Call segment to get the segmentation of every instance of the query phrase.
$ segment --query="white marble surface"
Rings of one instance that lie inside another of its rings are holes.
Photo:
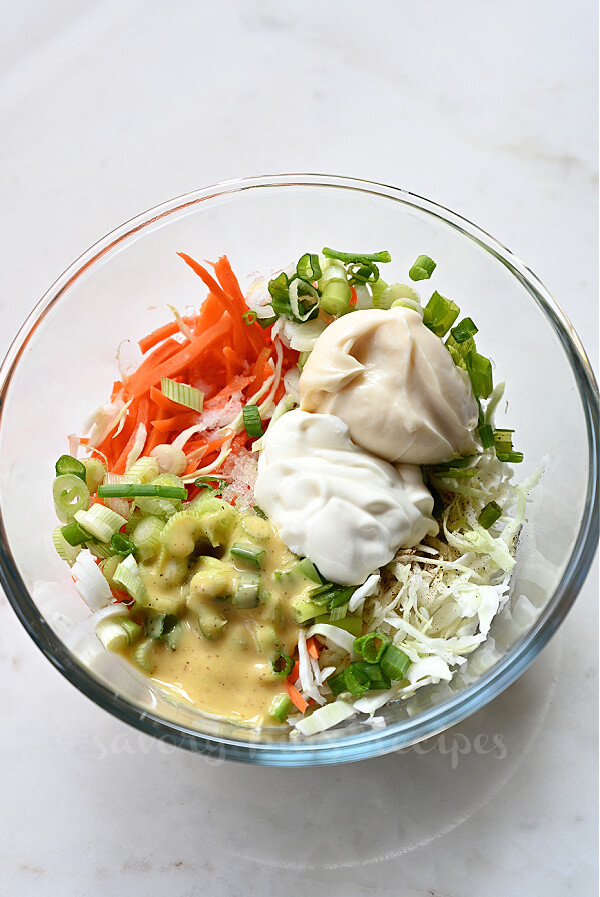
[[[570,4],[533,0],[486,3],[396,2],[236,0],[162,3],[139,0],[30,0],[3,6],[0,40],[1,352],[44,290],[80,252],[115,225],[157,202],[202,185],[239,175],[296,170],[340,172],[398,184],[455,209],[487,229],[524,258],[556,294],[597,365],[596,9],[593,0]],[[53,669],[22,630],[4,596],[0,594],[0,767],[2,771],[0,830],[1,893],[9,895],[247,895],[320,892],[330,895],[432,895],[436,897],[591,894],[596,892],[596,815],[597,565],[559,634],[519,682],[488,708],[445,736],[417,750],[339,768],[284,771],[213,762],[147,739],[95,707]]]

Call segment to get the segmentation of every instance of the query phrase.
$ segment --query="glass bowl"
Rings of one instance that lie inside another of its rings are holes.
[[[106,710],[143,731],[190,749],[252,763],[295,766],[356,760],[403,748],[450,727],[488,703],[525,670],[561,623],[581,588],[595,551],[597,535],[597,389],[588,360],[573,327],[542,284],[520,260],[483,231],[451,211],[401,189],[349,178],[313,175],[286,175],[238,180],[203,189],[155,207],[112,232],[80,257],[47,292],[20,330],[0,370],[0,579],[19,618],[43,653],[77,688]],[[514,473],[520,479],[544,464],[543,478],[532,494],[527,520],[519,545],[509,604],[493,624],[494,652],[484,643],[449,685],[427,687],[410,699],[378,710],[379,726],[356,718],[311,738],[290,739],[288,732],[274,729],[253,730],[207,717],[173,702],[117,657],[101,650],[86,623],[87,609],[75,591],[67,567],[57,558],[50,540],[55,521],[51,492],[54,460],[67,449],[66,435],[79,431],[88,412],[107,399],[117,372],[116,349],[123,340],[125,354],[137,340],[170,317],[165,305],[197,306],[204,294],[201,283],[176,256],[177,250],[211,260],[226,252],[244,287],[256,272],[268,273],[326,245],[369,251],[389,249],[395,278],[401,278],[417,255],[425,252],[437,261],[435,285],[477,322],[479,350],[493,359],[496,381],[507,380],[508,426],[516,428],[516,445],[526,456]]]

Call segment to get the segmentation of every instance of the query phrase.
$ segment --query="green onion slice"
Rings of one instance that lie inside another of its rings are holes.
[[[379,263],[388,263],[392,260],[389,251],[382,251],[370,254],[350,253],[340,252],[324,246],[322,253],[326,258],[338,259],[345,264],[374,262]]]
[[[117,532],[112,535],[110,542],[110,547],[115,554],[126,556],[134,552],[136,545],[121,533]]]
[[[338,696],[338,695],[348,691],[345,678],[345,671],[343,671],[338,674],[327,679],[327,682],[334,696]]]
[[[93,539],[92,535],[76,522],[74,522],[61,527],[61,531],[62,535],[69,545],[76,546]]]
[[[402,651],[392,644],[388,646],[383,653],[380,662],[381,671],[383,675],[391,680],[402,680],[411,664],[411,660]]]
[[[355,587],[346,587],[328,582],[312,590],[309,594],[311,602],[320,606],[326,606],[330,608],[339,607],[348,603],[355,590]]]
[[[459,307],[452,301],[444,297],[436,291],[435,291],[424,309],[424,323],[437,337],[443,337],[454,323],[460,311]]]
[[[392,640],[387,634],[378,631],[376,632],[370,632],[359,638],[355,639],[354,644],[354,650],[359,654],[369,663],[379,663],[384,652],[387,646],[391,644]]]
[[[317,569],[309,557],[304,557],[296,565],[297,569],[306,577],[317,584],[322,585],[323,581]]]
[[[493,432],[494,442],[499,450],[511,451],[513,447],[512,442],[512,435],[515,430],[507,429],[495,429]]]
[[[114,651],[120,651],[139,640],[142,634],[142,628],[127,616],[114,616],[103,619],[97,624],[96,633],[100,641],[107,650]]]
[[[274,676],[278,678],[286,678],[292,672],[294,665],[293,659],[288,655],[280,651],[271,659],[271,665]]]
[[[233,544],[230,550],[231,555],[235,558],[242,560],[252,566],[260,570],[265,553],[265,549],[242,543],[237,542]]]
[[[360,696],[370,689],[370,685],[371,681],[368,675],[355,663],[351,663],[344,671],[344,679],[346,688],[352,695]]]
[[[257,405],[245,405],[242,409],[242,414],[243,422],[247,435],[252,438],[263,436],[263,430],[259,410]]]
[[[72,456],[66,454],[59,457],[55,465],[56,475],[59,476],[69,474],[77,476],[86,482],[87,469],[83,463]]]
[[[489,359],[473,350],[469,354],[466,359],[466,368],[470,378],[474,393],[477,397],[488,398],[493,391],[493,380],[491,363]]]
[[[409,270],[409,276],[411,280],[416,281],[429,279],[436,267],[436,263],[429,257],[425,255],[419,255]]]
[[[320,280],[322,273],[318,255],[314,254],[306,253],[299,260],[296,267],[297,275],[301,280],[310,281]]]
[[[237,584],[236,593],[233,598],[233,603],[237,608],[244,609],[253,608],[258,606],[260,599],[260,587],[261,581],[260,574],[256,573],[242,573],[239,578]]]
[[[497,457],[500,461],[508,463],[522,463],[524,456],[522,452],[515,451],[503,452],[497,449],[496,452]]]
[[[379,663],[371,663],[362,661],[358,661],[350,665],[354,671],[366,676],[369,682],[369,690],[373,690],[388,689],[391,684],[389,677],[382,671]]]
[[[475,468],[462,468],[458,466],[454,467],[448,467],[440,468],[434,467],[432,470],[433,475],[437,478],[469,479],[475,476],[477,472]]]
[[[478,329],[470,317],[466,317],[459,322],[456,326],[451,329],[451,335],[457,343],[462,343],[471,338],[478,332]]]
[[[211,489],[215,491],[221,491],[229,485],[228,481],[217,476],[210,475],[206,475],[195,480],[193,485],[201,489]]]
[[[182,486],[175,486],[159,484],[135,484],[122,483],[118,484],[112,484],[102,485],[98,487],[98,495],[103,498],[118,497],[130,498],[146,496],[184,500],[187,496],[187,490]]]
[[[485,505],[478,518],[478,522],[483,528],[488,529],[502,516],[502,509],[494,500]]]
[[[478,427],[478,431],[481,441],[483,449],[487,449],[493,447],[495,444],[494,435],[492,427],[488,424],[483,424]]]
[[[283,693],[273,698],[268,711],[269,715],[284,722],[293,706],[292,701],[286,693]]]
[[[241,315],[246,324],[251,325],[257,321],[257,313],[251,310],[248,310]]]
[[[353,263],[348,266],[348,272],[350,279],[350,284],[354,285],[359,284],[371,284],[379,281],[379,270],[377,266],[374,262],[365,263],[362,261]]]
[[[155,640],[167,640],[178,622],[178,618],[173,614],[158,614],[146,617],[145,626],[146,635]]]

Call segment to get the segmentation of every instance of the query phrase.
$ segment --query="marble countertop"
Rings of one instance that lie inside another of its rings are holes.
[[[48,285],[87,247],[114,226],[162,200],[222,179],[272,171],[334,171],[391,183],[430,197],[475,221],[523,257],[548,286],[571,318],[597,370],[597,181],[596,6],[588,0],[571,7],[534,0],[508,0],[500,6],[467,0],[459,4],[378,2],[236,0],[165,3],[136,0],[33,0],[5,7],[0,35],[0,133],[3,281],[0,297],[0,354]],[[560,632],[520,680],[490,706],[454,729],[418,748],[357,764],[309,770],[262,769],[202,758],[147,738],[94,706],[50,666],[21,627],[0,592],[0,763],[2,772],[0,839],[1,893],[20,895],[224,895],[303,894],[321,885],[327,895],[421,897],[589,895],[596,892],[597,696],[597,563]]]

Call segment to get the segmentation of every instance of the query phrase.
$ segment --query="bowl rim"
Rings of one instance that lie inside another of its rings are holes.
[[[573,371],[577,383],[587,428],[589,464],[585,508],[569,562],[554,592],[534,624],[488,672],[453,697],[402,721],[369,732],[339,737],[334,741],[256,742],[212,736],[172,722],[137,707],[105,686],[73,656],[37,609],[11,555],[0,506],[0,581],[12,606],[26,631],[51,663],[86,696],[120,720],[162,740],[204,754],[264,765],[291,766],[326,764],[364,759],[407,747],[456,724],[491,701],[521,675],[553,635],[571,607],[586,578],[596,550],[598,536],[598,390],[594,374],[580,340],[566,314],[535,274],[508,248],[467,219],[445,207],[409,191],[373,181],[339,175],[289,173],[233,179],[201,188],[150,208],[105,235],[75,260],[43,295],[20,328],[0,367],[0,428],[5,397],[13,375],[32,336],[53,306],[79,277],[110,251],[157,221],[212,199],[249,190],[283,187],[321,187],[355,191],[389,199],[431,215],[482,247],[515,276],[544,314],[557,335]]]

